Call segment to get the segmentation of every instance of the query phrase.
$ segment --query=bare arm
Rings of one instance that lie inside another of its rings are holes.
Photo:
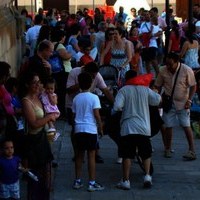
[[[48,96],[49,100],[52,105],[57,105],[58,101],[57,103],[57,95],[55,94],[48,94]]]
[[[34,128],[38,128],[42,127],[47,123],[51,121],[55,121],[55,117],[54,114],[49,114],[42,118],[38,119],[36,117],[35,112],[33,108],[33,105],[31,104],[32,103],[26,100],[23,100],[22,103],[22,107],[24,115],[25,118],[30,126],[30,127]]]
[[[188,42],[186,41],[183,45],[183,46],[180,53],[180,58],[184,57],[185,54],[188,49]]]
[[[104,58],[106,54],[107,54],[111,47],[111,44],[113,43],[109,42],[104,50],[102,51],[100,61],[100,65],[103,65],[104,63]]]
[[[112,94],[111,93],[108,88],[103,88],[105,89],[101,89],[101,90],[110,102],[112,105],[114,102],[114,98]]]
[[[69,60],[71,58],[71,54],[70,53],[65,50],[67,49],[59,49],[58,52],[59,56],[64,60]]]
[[[93,109],[94,115],[97,123],[98,129],[98,133],[99,131],[100,136],[103,136],[103,126],[101,121],[100,112],[99,114],[99,109]]]

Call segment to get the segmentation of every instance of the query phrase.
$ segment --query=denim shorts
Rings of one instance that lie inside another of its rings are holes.
[[[20,199],[20,190],[19,181],[16,182],[12,184],[0,184],[0,198],[5,198],[5,199],[9,198]]]
[[[163,112],[163,119],[165,126],[166,127],[170,127],[168,128],[172,127],[177,126],[177,122],[178,122],[180,126],[185,127],[190,127],[190,110],[188,109],[176,110],[175,106],[173,103],[172,108],[168,113]]]

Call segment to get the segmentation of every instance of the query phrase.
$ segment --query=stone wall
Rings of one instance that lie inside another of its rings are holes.
[[[12,67],[11,72],[12,76],[16,75],[18,70],[21,63],[21,59],[24,52],[25,48],[21,48],[24,47],[24,40],[23,36],[24,28],[23,30],[24,25],[22,17],[20,16],[18,12],[12,4],[6,4],[6,6],[5,7],[1,5],[0,6],[0,56],[0,60],[8,62],[11,66]]]

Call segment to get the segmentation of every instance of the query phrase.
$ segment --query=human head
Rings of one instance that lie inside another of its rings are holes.
[[[156,16],[157,18],[158,14],[158,8],[157,7],[153,7],[150,9],[150,13],[151,17]]]
[[[105,33],[105,39],[106,41],[111,40],[113,39],[114,33],[114,28],[108,28]]]
[[[52,41],[57,42],[64,43],[66,38],[66,36],[65,31],[61,30],[57,30],[53,32],[52,35],[52,39],[51,37]]]
[[[99,68],[97,64],[98,63],[93,62],[89,62],[89,63],[85,65],[83,69],[84,69],[84,71],[89,73],[92,77],[92,78],[96,78],[95,77],[99,70]]]
[[[151,23],[154,25],[158,25],[158,20],[157,16],[152,16],[151,19]]]
[[[39,8],[38,11],[38,15],[42,15],[43,17],[43,12],[44,12],[43,8]]]
[[[10,75],[10,71],[11,67],[7,62],[1,61],[0,62],[0,85],[5,84],[5,83]]]
[[[43,20],[43,17],[42,16],[38,14],[39,15],[36,15],[34,19],[34,23],[35,25],[39,25],[42,24]]]
[[[173,74],[175,73],[178,66],[179,59],[179,55],[175,53],[169,53],[166,57],[166,66],[168,70],[169,71]]]
[[[7,90],[10,94],[15,94],[17,91],[18,83],[18,79],[14,77],[11,77],[6,81],[5,86]]]
[[[40,29],[38,37],[38,41],[37,39],[38,43],[46,39],[47,40],[49,40],[50,36],[50,27],[45,25],[43,25]]]
[[[55,90],[55,85],[56,83],[54,79],[50,77],[50,78],[47,79],[44,86],[45,90],[48,94],[53,94]]]
[[[78,78],[79,86],[81,90],[87,90],[91,87],[92,81],[92,77],[90,73],[86,72],[83,72],[79,74]]]
[[[137,12],[135,8],[131,8],[130,10],[131,14],[135,17]]]
[[[120,6],[119,9],[119,13],[121,13],[121,15],[124,11],[124,7]]]
[[[200,12],[200,5],[198,4],[194,4],[193,7],[193,14],[195,18],[197,17]]]
[[[137,72],[133,70],[128,70],[125,75],[125,81],[129,81],[128,80],[137,76]]]
[[[118,40],[122,38],[123,36],[123,29],[119,27],[118,27],[114,29],[114,40]]]
[[[22,73],[20,77],[19,78],[19,88],[18,92],[19,96],[21,99],[27,95],[29,93],[38,93],[38,95],[41,90],[41,83],[39,77],[36,73],[32,72],[27,72],[23,74]]]
[[[106,31],[106,23],[103,21],[99,23],[98,26],[98,30],[104,32]]]
[[[3,155],[7,158],[12,158],[12,157],[14,153],[14,146],[12,140],[8,139],[6,139],[2,141],[1,147]]]
[[[23,14],[26,18],[28,15],[28,11],[26,9],[22,9],[21,14],[22,16]]]
[[[79,25],[77,24],[72,24],[70,28],[70,31],[71,35],[79,35],[80,34],[80,30],[81,30]]]
[[[149,22],[150,20],[150,14],[148,10],[144,10],[143,12],[143,16],[144,20],[145,21]]]
[[[43,59],[48,60],[53,53],[54,47],[54,46],[52,42],[48,40],[43,40],[43,41],[39,43],[37,51],[38,53]]]

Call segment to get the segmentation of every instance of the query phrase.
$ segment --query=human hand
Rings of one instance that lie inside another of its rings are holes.
[[[192,102],[191,100],[187,100],[186,104],[185,105],[185,109],[190,109]]]
[[[51,69],[51,65],[50,64],[47,60],[44,60],[42,61],[45,68]]]

